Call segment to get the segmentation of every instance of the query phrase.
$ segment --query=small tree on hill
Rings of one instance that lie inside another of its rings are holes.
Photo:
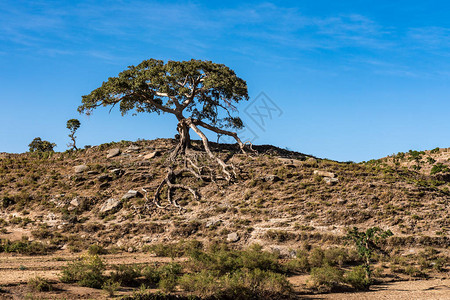
[[[370,284],[371,280],[371,260],[375,251],[381,251],[381,247],[379,245],[380,242],[393,235],[393,233],[389,230],[385,231],[377,227],[373,227],[369,228],[365,231],[359,231],[358,227],[354,227],[348,231],[346,238],[354,242],[358,252],[359,256],[363,261],[363,265],[365,272],[367,282]]]
[[[76,138],[75,133],[79,128],[81,124],[79,120],[77,119],[71,119],[67,121],[66,127],[70,130],[70,134],[68,136],[70,137],[71,141],[68,145],[69,148],[70,146],[72,150],[78,150],[78,148],[76,146]]]
[[[29,147],[29,151],[32,152],[54,152],[53,148],[57,145],[54,143],[50,143],[49,141],[41,140],[40,136],[33,139],[33,141],[28,145]]]
[[[111,77],[91,93],[82,97],[82,105],[78,108],[79,112],[90,114],[92,110],[100,106],[119,105],[122,116],[131,110],[137,113],[166,113],[174,116],[178,120],[177,130],[179,135],[178,142],[170,155],[167,175],[156,189],[154,203],[159,207],[159,198],[164,186],[167,185],[167,196],[170,203],[178,206],[176,202],[171,200],[171,194],[174,189],[182,189],[187,190],[197,199],[197,194],[191,187],[176,182],[176,178],[188,173],[200,179],[205,179],[204,169],[211,170],[208,166],[200,166],[197,159],[198,154],[191,150],[190,133],[191,128],[201,138],[203,147],[208,159],[218,164],[225,180],[229,182],[233,180],[236,175],[232,164],[228,164],[211,152],[208,139],[204,133],[205,129],[221,135],[233,136],[239,146],[241,151],[245,153],[244,145],[235,132],[229,131],[223,128],[239,129],[243,127],[243,123],[239,117],[232,115],[236,109],[234,105],[242,101],[248,100],[248,95],[246,82],[237,76],[234,71],[222,64],[218,64],[208,61],[195,60],[185,61],[169,61],[165,64],[162,60],[148,59],[136,66],[130,66],[116,77]]]

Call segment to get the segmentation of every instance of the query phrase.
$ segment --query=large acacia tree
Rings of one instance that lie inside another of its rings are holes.
[[[175,178],[187,172],[198,178],[203,178],[202,168],[189,154],[190,144],[190,128],[201,138],[204,150],[209,159],[218,164],[226,180],[231,182],[235,175],[233,166],[226,163],[211,152],[208,139],[204,133],[205,129],[220,135],[228,135],[235,139],[242,152],[245,152],[244,145],[235,132],[226,129],[240,129],[243,125],[241,119],[233,114],[236,110],[235,104],[248,100],[247,82],[236,76],[235,72],[226,66],[208,61],[195,60],[185,61],[169,61],[165,64],[162,60],[150,59],[142,62],[136,66],[130,66],[115,77],[110,78],[89,94],[82,97],[82,104],[78,109],[80,113],[90,114],[92,110],[100,106],[113,106],[118,105],[123,116],[130,111],[137,113],[166,113],[175,116],[178,122],[177,129],[179,136],[178,142],[170,155],[167,175],[156,190],[154,200],[157,206],[161,190],[164,185],[168,186],[167,196],[170,202],[176,205],[176,201],[171,200],[172,189],[180,188],[188,190],[197,198],[196,192],[188,186],[175,183]],[[176,162],[183,161],[183,167],[176,169]]]

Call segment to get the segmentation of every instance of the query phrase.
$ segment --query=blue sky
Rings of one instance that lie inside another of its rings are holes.
[[[450,146],[450,22],[448,1],[276,1],[270,2],[240,1],[8,1],[0,0],[0,129],[0,152],[24,152],[32,139],[38,136],[56,143],[58,151],[64,151],[68,142],[66,120],[77,117],[83,123],[77,134],[79,145],[93,145],[113,141],[172,137],[175,133],[176,120],[167,115],[121,116],[118,110],[100,109],[90,116],[79,115],[76,110],[82,96],[99,86],[103,81],[129,66],[150,58],[173,60],[203,59],[225,64],[246,80],[252,101],[263,91],[281,111],[266,119],[264,126],[259,126],[245,111],[249,103],[240,104],[240,115],[251,130],[257,144],[270,144],[330,159],[359,161],[382,157],[400,151]]]

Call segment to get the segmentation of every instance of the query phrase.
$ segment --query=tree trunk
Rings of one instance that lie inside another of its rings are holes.
[[[190,137],[189,128],[184,119],[178,123],[177,129],[179,133],[180,137],[180,139],[181,153],[185,153],[187,148],[189,148],[190,144]]]

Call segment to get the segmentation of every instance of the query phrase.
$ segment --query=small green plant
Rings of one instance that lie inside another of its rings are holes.
[[[53,290],[53,288],[51,284],[47,279],[37,276],[38,277],[31,278],[28,282],[28,287],[30,287],[32,291],[37,292],[45,292]]]
[[[108,253],[108,252],[103,246],[96,244],[90,245],[88,251],[89,255],[103,255]]]
[[[109,297],[113,297],[115,293],[120,287],[120,283],[115,281],[111,279],[109,279],[102,285],[102,289],[104,290],[108,293]]]

